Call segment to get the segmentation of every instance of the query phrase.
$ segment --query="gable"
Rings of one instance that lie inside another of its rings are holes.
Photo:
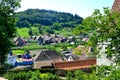
[[[41,51],[39,55],[36,59],[35,61],[53,61],[61,58],[61,57],[56,51],[52,50],[45,50]]]

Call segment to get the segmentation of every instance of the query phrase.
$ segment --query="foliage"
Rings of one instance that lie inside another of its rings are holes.
[[[73,50],[74,54],[81,55],[82,53],[82,51],[80,49],[76,48]]]
[[[17,36],[28,38],[29,36],[28,31],[29,33],[29,28],[17,28]]]
[[[67,78],[64,80],[119,80],[120,78],[119,73],[120,75],[120,71],[119,67],[118,69],[114,67],[106,66],[98,66],[99,68],[98,67],[97,71],[93,69],[94,70],[90,73],[86,73],[80,70],[76,70],[68,71],[67,72],[66,76],[63,77]],[[58,75],[53,72],[55,71],[51,72],[50,70],[45,71],[47,72],[42,72],[39,70],[33,70],[35,71],[30,70],[28,71],[12,71],[3,73],[2,76],[3,77],[9,80],[61,80]]]
[[[93,70],[92,73],[86,73],[80,70],[75,70],[73,71],[68,71],[67,74],[67,80],[99,80],[96,75],[96,71]]]
[[[0,4],[0,43],[1,41],[0,48],[0,63],[3,64],[6,58],[6,53],[10,50],[11,44],[11,43],[10,39],[15,36],[15,31],[16,33],[15,26],[15,22],[16,22],[14,17],[13,16],[15,12],[16,9],[20,7],[20,3],[19,5],[20,0],[2,0],[2,2]]]
[[[64,36],[68,37],[72,35],[73,35],[71,31],[72,31],[72,28],[70,28],[66,27],[68,28],[64,28],[60,30],[59,29],[59,34],[63,35]]]
[[[28,32],[29,35],[32,36],[33,36],[33,32],[31,28],[30,28]]]
[[[29,9],[27,10],[22,12],[18,12],[16,15],[16,16],[18,19],[17,24],[15,24],[19,27],[31,27],[31,25],[35,25],[38,24],[46,26],[53,26],[51,25],[58,23],[62,23],[57,25],[63,25],[60,27],[75,27],[73,26],[79,23],[82,23],[80,22],[84,19],[82,18],[81,17],[77,15],[77,18],[75,14],[75,16],[69,13],[59,12],[50,10],[46,10],[42,9],[43,10],[35,9]],[[59,26],[55,27],[58,28],[59,28]],[[37,26],[41,27],[38,25],[37,25]]]
[[[81,26],[77,27],[76,30],[79,29],[79,32],[78,33],[88,34],[90,38],[88,42],[88,45],[92,46],[94,48],[94,52],[97,54],[100,53],[101,48],[98,48],[99,45],[105,46],[106,43],[105,53],[109,59],[110,59],[115,63],[109,66],[104,66],[102,65],[97,67],[97,73],[98,79],[96,80],[119,80],[119,76],[120,78],[119,74],[118,76],[119,72],[120,54],[119,54],[120,52],[120,45],[119,47],[120,41],[120,13],[116,12],[111,12],[108,8],[104,8],[104,14],[101,13],[100,10],[98,10],[96,9],[93,14],[93,15],[87,18],[83,21]],[[84,29],[81,29],[82,26],[84,26],[85,26]]]
[[[29,70],[31,71],[26,71],[12,72],[7,72],[7,73],[3,75],[3,77],[9,80],[60,80],[58,76],[54,74],[50,73],[42,73],[38,70],[33,71]]]
[[[28,38],[33,35],[36,36],[40,35],[39,34],[39,29],[36,27],[32,26],[31,28],[16,28],[17,30],[17,36]]]
[[[40,74],[40,76],[41,80],[60,80],[58,76],[54,74],[54,75],[51,73],[42,73],[44,74]]]
[[[33,71],[35,72],[30,71],[26,72],[25,71],[21,71],[17,73],[15,72],[6,72],[8,73],[4,74],[3,78],[4,76],[6,79],[13,80],[38,80],[39,78],[39,73],[40,75],[39,71]]]
[[[96,74],[99,80],[119,80],[120,78],[119,73],[120,75],[120,68],[116,68],[119,66],[115,67],[117,66],[97,66],[97,69]]]
[[[82,26],[77,27],[76,26],[76,31],[79,27],[79,33],[88,34],[90,37],[90,41],[89,39],[88,45],[92,45],[90,46],[94,47],[95,52],[98,53],[99,53],[100,49],[97,50],[97,46],[101,45],[97,43],[102,43],[100,44],[104,45],[104,43],[108,43],[109,41],[109,44],[107,44],[106,51],[105,53],[107,54],[107,57],[111,57],[113,56],[115,57],[114,61],[118,63],[120,59],[119,60],[120,56],[120,53],[119,55],[120,51],[119,50],[120,48],[118,44],[120,44],[119,41],[120,43],[120,34],[119,36],[120,32],[119,34],[120,30],[120,14],[116,12],[111,12],[108,8],[104,8],[104,14],[100,13],[100,11],[96,9],[93,14],[93,15],[87,18],[82,22]],[[83,25],[84,26],[86,26],[82,29],[81,29]]]
[[[32,28],[31,26],[33,35],[37,36],[38,34],[39,36],[39,32],[38,28],[37,28],[33,26]]]
[[[65,45],[62,45],[61,47],[63,50],[67,50],[67,45],[63,44]]]
[[[84,46],[81,45],[77,46],[77,48],[75,48],[74,47],[73,52],[78,55],[84,54],[88,54],[86,55],[91,54],[89,50],[91,50],[89,48],[91,47],[87,46]]]
[[[72,28],[64,28],[59,30],[55,30],[51,28],[49,27],[51,26],[45,26],[37,27],[33,26],[31,27],[32,35],[35,36],[39,36],[39,35],[48,33],[49,34],[59,34],[67,37],[72,35],[72,31],[71,33]],[[17,30],[17,36],[28,38],[30,37],[29,30],[30,32],[30,28],[16,28]]]
[[[120,48],[118,44],[120,44],[119,41],[120,43],[120,38],[119,40],[120,36],[119,34],[120,30],[120,14],[116,12],[112,12],[111,14],[110,10],[109,10],[106,8],[104,8],[104,15],[103,15],[98,11],[100,10],[95,10],[95,11],[92,17],[93,17],[91,22],[93,23],[94,21],[94,28],[96,28],[96,33],[97,31],[96,37],[97,37],[96,41],[96,45],[99,40],[99,43],[109,42],[111,43],[107,45],[106,49],[106,53],[108,57],[112,57],[114,54],[114,57],[117,57],[113,60],[118,63],[120,59],[119,60],[120,54],[119,56],[120,51],[119,50]]]
[[[85,34],[84,30],[84,26],[81,24],[78,25],[74,28],[73,28],[72,32],[73,30],[73,34],[78,35],[80,35],[84,33]]]

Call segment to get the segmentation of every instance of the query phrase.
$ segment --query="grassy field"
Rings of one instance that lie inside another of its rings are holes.
[[[12,50],[13,54],[17,55],[18,54],[24,54],[25,52],[25,50]]]
[[[13,54],[24,54],[26,50],[37,50],[44,49],[51,50],[55,50],[59,53],[61,53],[62,50],[65,50],[75,48],[75,46],[67,43],[51,44],[49,45],[39,45],[36,43],[31,43],[31,44],[21,47],[14,47],[13,50]]]

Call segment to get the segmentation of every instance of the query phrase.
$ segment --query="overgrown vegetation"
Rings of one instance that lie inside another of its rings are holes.
[[[42,73],[38,70],[34,70],[36,71],[27,71],[13,72],[8,72],[3,75],[3,77],[9,80],[60,80],[60,78],[56,75],[48,72],[46,73]]]
[[[36,70],[32,71],[30,70],[28,71],[23,71],[17,72],[19,71],[14,71],[8,72],[4,74],[2,74],[3,77],[10,80],[25,80],[23,79],[30,80],[82,80],[80,79],[85,80],[93,80],[91,79],[97,80],[97,76],[95,75],[95,71],[94,71],[91,73],[86,73],[80,70],[68,71],[60,71],[60,70],[58,71],[62,73],[59,73],[58,75],[57,70],[52,70],[54,71],[48,70],[44,72],[40,70]],[[64,78],[59,78],[62,77]],[[63,76],[60,76],[61,75]]]

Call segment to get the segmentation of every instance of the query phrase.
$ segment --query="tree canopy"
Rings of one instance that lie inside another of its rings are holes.
[[[16,26],[21,27],[21,28],[24,27],[31,27],[31,25],[34,25],[39,24],[45,26],[51,26],[56,24],[54,23],[58,24],[56,23],[60,23],[61,27],[73,27],[77,25],[75,24],[78,24],[82,22],[83,18],[79,16],[76,14],[74,15],[69,13],[61,12],[54,11],[50,10],[46,10],[42,9],[43,10],[35,9],[30,9],[20,12],[17,13],[16,16],[18,19]]]
[[[74,29],[76,34],[88,34],[90,38],[89,42],[87,43],[90,45],[95,47],[93,48],[96,48],[97,51],[97,48],[98,44],[99,45],[98,43],[102,43],[104,45],[103,43],[105,42],[107,42],[105,43],[110,42],[110,44],[108,44],[106,48],[106,52],[104,53],[106,53],[108,57],[112,57],[114,54],[114,58],[115,56],[117,57],[113,60],[116,62],[119,62],[120,54],[119,56],[120,50],[119,52],[120,46],[119,47],[120,41],[120,34],[119,36],[120,32],[120,14],[117,12],[111,12],[108,8],[104,8],[104,14],[102,14],[97,8],[92,15],[92,16],[89,17],[84,20],[81,25],[79,25],[75,28]],[[98,52],[96,51],[96,52],[97,54]],[[98,51],[100,50],[99,48]]]
[[[0,61],[1,65],[5,60],[6,54],[10,49],[11,45],[11,43],[10,39],[15,36],[15,31],[16,33],[15,27],[15,23],[16,21],[14,17],[13,16],[15,12],[16,9],[20,7],[20,3],[19,5],[20,0],[2,0],[0,4]]]
[[[107,80],[111,79],[116,80],[118,80],[120,76],[118,75],[120,70],[120,66],[119,68],[120,62],[120,13],[118,12],[113,12],[107,8],[104,8],[104,13],[101,13],[100,10],[96,9],[93,13],[92,16],[88,17],[85,19],[84,20],[81,25],[80,25],[75,28],[74,29],[77,35],[78,34],[88,34],[90,39],[89,38],[88,45],[89,45],[93,47],[96,54],[97,56],[100,52],[102,55],[102,53],[106,54],[108,59],[113,60],[111,61],[115,63],[108,66],[97,66],[97,75],[99,79],[100,77],[100,80],[104,79]],[[106,46],[104,52],[101,52],[102,47],[103,47]],[[102,45],[101,46],[101,47],[98,46]]]

